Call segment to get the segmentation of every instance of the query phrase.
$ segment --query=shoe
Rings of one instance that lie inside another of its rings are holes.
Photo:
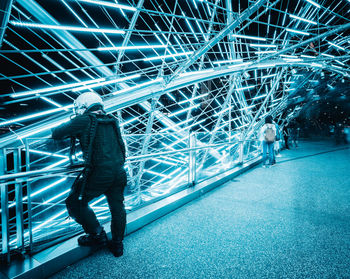
[[[123,255],[123,242],[121,241],[114,241],[112,240],[109,244],[109,249],[115,257],[119,257]]]
[[[78,238],[78,244],[82,246],[102,246],[106,245],[108,240],[107,237],[106,233],[103,229],[100,233],[91,234],[87,234]]]

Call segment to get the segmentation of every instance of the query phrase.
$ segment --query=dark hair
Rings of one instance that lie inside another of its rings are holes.
[[[266,116],[265,120],[265,124],[272,124],[273,120],[271,115],[267,115],[269,116]]]

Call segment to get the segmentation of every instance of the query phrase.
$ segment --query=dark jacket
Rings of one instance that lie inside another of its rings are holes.
[[[97,126],[95,139],[92,147],[91,162],[92,167],[95,168],[111,167],[113,168],[122,166],[125,161],[125,146],[121,136],[120,128],[116,119],[114,119],[116,126],[116,130],[111,123],[99,123]],[[99,119],[110,119],[110,117],[103,113],[98,107],[93,107],[87,111],[82,115],[77,116],[70,121],[59,126],[59,127],[52,129],[52,139],[61,139],[69,137],[76,137],[80,142],[85,159],[91,137],[91,125],[92,121],[90,115],[94,114]]]

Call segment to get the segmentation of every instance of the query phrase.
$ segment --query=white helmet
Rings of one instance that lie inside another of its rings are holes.
[[[82,93],[74,102],[73,105],[73,109],[75,114],[82,115],[85,111],[91,107],[96,104],[100,104],[103,108],[103,101],[102,99],[97,93],[93,92]]]

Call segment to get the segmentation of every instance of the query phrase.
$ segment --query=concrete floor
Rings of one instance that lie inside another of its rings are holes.
[[[105,249],[69,267],[52,277],[57,279],[62,278],[194,278],[350,278],[350,149],[341,149],[328,142],[301,143],[300,148],[284,151],[281,158],[277,158],[277,165],[267,169],[259,167],[244,174],[125,238],[125,255],[120,258],[115,258]]]

